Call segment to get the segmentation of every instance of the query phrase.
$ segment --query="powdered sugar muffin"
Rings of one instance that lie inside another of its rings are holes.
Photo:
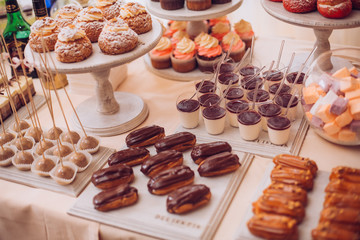
[[[89,57],[92,53],[92,45],[88,37],[86,36],[85,31],[78,28],[73,25],[69,25],[68,27],[62,28],[58,36],[58,39],[55,45],[55,49],[56,57],[59,61],[67,63],[78,62],[83,60]]]
[[[136,32],[138,34],[146,33],[152,29],[152,20],[150,14],[148,14],[145,8],[145,7],[138,3],[132,2],[130,2],[122,6],[120,12],[120,17],[128,24],[130,28]]]
[[[49,17],[45,17],[45,18],[35,21],[31,27],[31,33],[29,37],[29,44],[32,50],[36,52],[53,51],[58,37],[59,32],[59,28],[57,26],[55,20]],[[43,47],[43,42],[47,48],[43,49]]]
[[[123,1],[119,0],[97,0],[95,5],[98,8],[103,12],[104,17],[108,20],[118,17],[120,14],[120,8],[122,4],[123,6]]]
[[[106,23],[106,19],[105,19],[101,10],[95,7],[90,6],[80,11],[76,19],[76,27],[80,28],[80,29],[84,30],[87,36],[90,40],[92,42],[97,42],[100,34],[102,30]]]
[[[113,18],[106,24],[101,33],[99,37],[98,43],[100,48],[103,53],[114,55],[124,53],[130,51],[136,47],[138,42],[138,36],[122,19],[118,18]]]
[[[69,25],[73,23],[78,14],[82,9],[82,7],[78,5],[74,4],[67,4],[59,10],[55,18],[57,25],[61,28]]]

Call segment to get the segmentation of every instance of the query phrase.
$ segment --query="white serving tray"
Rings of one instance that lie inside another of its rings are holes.
[[[234,196],[246,172],[252,161],[254,156],[240,152],[234,152],[239,156],[242,166],[235,172],[227,175],[209,178],[200,177],[197,171],[197,166],[190,157],[190,149],[184,155],[184,164],[190,167],[195,173],[195,177],[194,184],[205,184],[210,188],[212,195],[210,202],[202,208],[183,215],[177,215],[168,213],[166,209],[166,200],[167,196],[157,196],[149,193],[147,187],[148,178],[140,172],[140,166],[134,167],[135,180],[131,185],[138,189],[139,199],[137,203],[128,207],[107,212],[102,212],[95,210],[92,202],[95,195],[101,191],[92,184],[88,186],[69,210],[69,214],[117,227],[156,237],[168,239],[210,239],[214,235],[219,224]],[[151,155],[155,154],[154,146],[149,148]]]

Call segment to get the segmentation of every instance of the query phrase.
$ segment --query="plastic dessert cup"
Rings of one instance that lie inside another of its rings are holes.
[[[233,100],[244,100],[244,94],[243,90],[239,87],[230,87],[227,92],[227,94],[225,89],[223,92],[226,103]],[[226,94],[225,96],[225,92]]]
[[[200,105],[199,101],[193,98],[191,100],[191,94],[189,91],[188,93],[184,93],[179,96],[177,100],[177,105],[176,105],[178,113],[179,113],[180,121],[183,127],[185,128],[189,128],[189,129],[197,127],[199,123],[199,117]]]
[[[262,128],[264,131],[268,131],[267,124],[268,119],[279,115],[281,114],[281,108],[279,105],[272,103],[265,103],[267,104],[263,104],[258,107],[258,112],[262,117],[261,121],[262,123]]]
[[[280,92],[277,94],[280,95],[285,93],[289,93],[290,89],[290,87],[286,84],[284,83],[282,86],[281,85],[281,83],[276,83],[269,86],[269,90],[268,91],[270,95],[270,99],[273,99],[276,93],[279,88],[281,86],[281,88]]]
[[[258,107],[261,105],[266,103],[270,98],[270,96],[268,92],[264,90],[260,89],[259,88],[256,95],[256,99],[254,96],[255,96],[255,90],[252,90],[247,93],[247,100],[250,102],[254,102],[254,99],[256,103],[255,106],[255,110],[258,111]]]
[[[282,145],[287,143],[289,139],[290,133],[291,122],[290,121],[287,117],[280,116],[276,116],[268,119],[267,123],[268,129],[269,138],[271,142],[272,143],[276,145]]]
[[[208,94],[204,94],[198,98],[198,100],[200,104],[201,111],[205,110],[204,109],[204,108],[215,105],[219,105],[220,103],[220,98],[217,94],[213,93],[206,93]]]
[[[270,86],[274,84],[279,83],[281,82],[284,76],[283,72],[282,72],[279,70],[270,70],[272,71],[267,71],[263,73],[264,80],[265,80],[264,84],[264,88],[267,92],[268,91]]]
[[[238,127],[238,121],[237,119],[238,115],[244,111],[246,111],[249,109],[249,105],[247,101],[243,100],[231,100],[233,101],[229,101],[226,105],[227,115],[231,126],[234,127]]]
[[[275,100],[275,103],[281,107],[282,111],[282,115],[286,115],[288,117],[290,121],[295,121],[297,116],[297,112],[298,98],[297,96],[294,97],[290,105],[288,111],[287,108],[291,99],[293,95],[288,93],[286,94],[278,95]],[[286,112],[287,110],[287,114]]]
[[[295,84],[295,89],[294,87],[291,93],[293,93],[292,94],[297,92],[299,95],[301,92],[304,84],[305,78],[305,73],[301,72],[299,77]],[[296,79],[298,72],[292,72],[288,74],[287,73],[286,80],[289,85],[294,84],[294,82]]]
[[[256,140],[259,136],[262,128],[261,123],[261,116],[255,111],[245,111],[241,113],[238,116],[239,129],[241,138],[245,140],[250,141]]]
[[[262,78],[259,76],[254,77],[253,75],[247,75],[249,76],[245,76],[241,79],[241,83],[240,84],[244,92],[246,98],[248,92],[255,89],[256,87],[256,85],[258,85],[258,89],[261,89],[263,84],[263,78]]]
[[[255,75],[259,70],[260,72],[260,68],[257,67],[252,65],[248,65],[244,67],[239,70],[240,77],[240,81],[243,77],[247,76],[251,76]]]
[[[211,106],[204,109],[202,113],[204,120],[205,126],[207,133],[213,135],[217,135],[223,133],[223,132],[225,128],[225,124],[226,110],[223,108],[217,105],[213,106]]]
[[[212,93],[216,92],[216,88],[213,86],[215,85],[214,82],[207,80],[203,80],[205,81],[200,80],[200,81],[195,82],[195,90],[199,89],[198,92],[197,96],[199,97],[204,94],[208,93]]]
[[[234,87],[238,86],[239,82],[239,76],[236,74],[232,72],[226,72],[228,73],[223,73],[219,75],[218,80],[220,91],[221,92],[223,92],[231,83],[231,87]]]

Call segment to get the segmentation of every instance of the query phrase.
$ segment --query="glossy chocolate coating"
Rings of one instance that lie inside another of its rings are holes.
[[[292,96],[291,94],[285,93],[287,94],[282,94],[277,96],[275,100],[275,103],[282,107],[287,108],[288,103],[289,103]],[[298,103],[298,97],[295,96],[292,101],[290,107],[295,107]]]
[[[232,87],[230,88],[229,89],[227,93],[226,92],[225,98],[229,100],[240,99],[244,96],[244,93],[242,89],[237,87]],[[224,90],[224,94],[226,91],[227,90]]]
[[[248,90],[252,90],[256,88],[256,84],[258,84],[258,88],[260,89],[261,88],[263,83],[263,79],[262,78],[257,76],[258,77],[251,76],[253,75],[247,75],[249,76],[245,76],[241,81],[241,85],[244,89]]]
[[[256,99],[255,101],[258,102],[264,102],[270,99],[270,96],[268,92],[264,90],[260,89],[259,88],[256,95]],[[257,90],[253,90],[249,92],[248,91],[247,98],[248,100],[252,102],[253,100],[254,102],[255,91]]]
[[[247,66],[245,67],[240,69],[239,72],[242,76],[254,75],[255,74],[260,70],[258,67],[252,66]]]
[[[231,152],[232,150],[232,148],[229,143],[228,143],[224,141],[218,141],[216,142],[206,143],[197,145],[192,149],[191,153],[191,157],[194,161],[200,158],[206,158],[213,155],[223,152]]]
[[[281,112],[281,107],[279,105],[271,103],[267,103],[269,104],[263,104],[258,107],[258,113],[263,116],[266,117],[271,117],[279,115]]]
[[[219,104],[220,97],[217,94],[211,93],[207,94],[205,94],[199,97],[199,99],[198,99],[201,106],[206,107],[216,104]]]
[[[233,72],[235,66],[233,65],[235,64],[229,63],[222,63],[220,67],[220,73],[231,72]]]
[[[100,206],[106,204],[115,200],[119,198],[128,198],[134,194],[137,194],[137,189],[127,184],[122,184],[114,188],[106,190],[104,190],[93,197],[93,203],[95,206]]]
[[[196,140],[196,136],[193,134],[189,132],[181,132],[166,136],[155,143],[155,147],[158,152],[166,150],[173,149],[180,145],[183,147],[181,148],[187,148],[183,150],[185,150],[190,148],[195,144]]]
[[[194,99],[182,99],[177,105],[177,109],[182,112],[193,112],[199,109],[200,105],[199,101],[198,101]]]
[[[147,126],[133,131],[126,136],[126,143],[129,147],[143,142],[147,140],[160,134],[164,134],[164,128],[161,127],[156,125],[151,125],[153,126]]]
[[[294,83],[295,80],[298,73],[299,72],[291,72],[293,73],[289,73],[286,77],[286,78],[289,83]],[[305,75],[306,74],[302,72],[299,77],[296,83],[297,84],[303,84],[304,79]]]
[[[283,72],[282,72],[278,70],[273,70],[269,71],[265,71],[264,74],[264,78],[269,81],[278,81],[282,80],[282,79],[284,76]]]
[[[288,129],[291,125],[291,123],[289,119],[285,117],[279,116],[274,116],[276,117],[272,117],[267,120],[267,126],[272,129],[277,130],[283,130]]]
[[[240,166],[240,164],[238,156],[229,152],[224,152],[214,155],[213,155],[207,158],[199,165],[198,170],[200,176],[203,176],[204,174],[216,172],[226,169],[235,165]]]
[[[108,158],[108,162],[109,166],[112,166],[117,164],[121,164],[121,163],[125,164],[136,159],[145,157],[145,156],[149,154],[149,152],[146,148],[134,147],[136,148],[131,148],[119,151],[114,153]]]
[[[232,100],[226,104],[226,109],[230,112],[238,114],[249,109],[249,103],[247,101],[243,100]]]
[[[210,120],[214,120],[219,119],[225,116],[226,112],[227,111],[223,108],[217,105],[213,106],[211,106],[204,109],[203,112],[203,117]]]
[[[107,168],[101,169],[93,173],[91,181],[95,186],[102,183],[122,178],[130,177],[133,173],[133,172],[132,168],[124,164],[116,164],[118,165],[111,166]]]
[[[261,115],[254,111],[246,111],[241,113],[240,113],[238,117],[238,122],[244,125],[254,125],[261,121]]]
[[[150,193],[154,190],[158,190],[172,185],[183,181],[187,181],[192,178],[194,177],[194,172],[187,166],[181,165],[161,172],[154,177],[149,180],[147,186]]]
[[[174,150],[168,150],[160,152],[156,155],[152,156],[142,163],[140,171],[146,175],[147,175],[155,169],[159,167],[160,166],[167,165],[171,162],[175,162],[182,158],[182,153]]]
[[[239,76],[236,74],[231,72],[228,72],[220,74],[218,78],[219,82],[220,83],[225,85],[234,84],[238,83],[239,79]]]
[[[206,80],[205,80],[202,85],[202,86],[201,85],[201,83],[202,82],[200,82],[195,85],[195,86],[197,90],[200,86],[202,87],[198,90],[201,93],[205,93],[214,92],[214,84],[215,86],[214,82],[213,82]]]
[[[280,86],[280,83],[276,83],[272,85],[269,88],[269,93],[274,94],[275,94]],[[288,93],[290,91],[290,87],[288,85],[284,84],[282,85],[284,86],[282,86],[279,94]]]
[[[205,185],[201,184],[197,184],[195,185],[190,185],[182,187],[172,192],[168,195],[167,202],[167,209],[173,209],[174,207],[178,207],[177,208],[186,204],[196,204],[203,200],[204,200],[205,196],[209,194],[210,193],[210,189]]]

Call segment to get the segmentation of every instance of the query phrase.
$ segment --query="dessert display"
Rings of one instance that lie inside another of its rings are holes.
[[[121,0],[120,1],[116,0],[97,0],[95,4],[96,7],[101,10],[105,19],[110,20],[119,16],[120,14],[120,9],[123,3]]]
[[[56,23],[59,28],[62,28],[67,26],[73,23],[78,14],[82,9],[79,5],[74,4],[70,3],[60,8],[55,17]]]
[[[156,125],[151,125],[153,126],[146,126],[138,129],[131,132],[127,135],[125,140],[128,147],[140,147],[149,146],[155,144],[157,141],[165,136],[165,133],[164,128]]]
[[[149,52],[149,54],[151,61],[152,66],[157,69],[163,69],[170,68],[171,66],[171,61],[170,57],[172,53],[172,46],[171,41],[170,39],[166,37],[162,37],[157,45],[156,45],[154,49]]]
[[[203,109],[202,113],[203,119],[204,117],[204,122],[207,133],[214,135],[220,134],[224,131],[225,127],[226,114],[226,110],[218,105],[213,105],[207,107]]]
[[[99,36],[103,29],[106,23],[106,20],[101,10],[95,7],[90,6],[81,10],[76,18],[75,24],[74,24],[79,30],[83,30],[90,41],[93,43],[98,41]]]
[[[195,57],[196,52],[195,43],[191,40],[189,38],[183,37],[177,44],[171,55],[171,64],[173,68],[176,72],[179,72],[184,73],[189,72],[195,69],[197,63]]]
[[[130,166],[123,164],[117,164],[109,167],[98,170],[93,173],[91,178],[91,182],[98,188],[103,189],[107,189],[115,187],[121,184],[125,184],[130,183],[134,180],[134,174],[132,169]]]
[[[119,164],[125,164],[131,167],[134,166],[141,164],[148,158],[150,157],[150,155],[149,151],[145,148],[136,147],[132,147],[130,148],[118,151],[112,154],[108,159],[108,165],[111,166]]]
[[[167,150],[175,150],[181,152],[192,148],[196,143],[196,136],[193,134],[189,132],[179,132],[174,134],[165,136],[156,142],[154,146],[157,152],[161,152]]]
[[[237,170],[241,165],[238,156],[229,152],[222,152],[214,155],[212,155],[206,158],[199,164],[198,171],[200,176],[205,177],[211,177],[226,174]]]
[[[120,16],[128,25],[132,30],[138,34],[142,34],[147,32],[151,30],[152,28],[152,20],[150,14],[146,11],[145,7],[140,4],[136,2],[128,2],[121,7],[120,12]]]
[[[59,31],[59,27],[57,26],[56,22],[53,18],[47,17],[45,17],[45,18],[37,20],[31,25],[31,33],[29,37],[29,44],[32,50],[36,52],[41,52],[52,51],[55,49],[55,45],[58,38]]]
[[[191,152],[191,157],[193,161],[197,164],[199,164],[208,157],[224,152],[230,152],[232,151],[232,147],[227,142],[223,141],[216,141],[218,142],[214,142],[199,144],[195,146],[194,146]]]

